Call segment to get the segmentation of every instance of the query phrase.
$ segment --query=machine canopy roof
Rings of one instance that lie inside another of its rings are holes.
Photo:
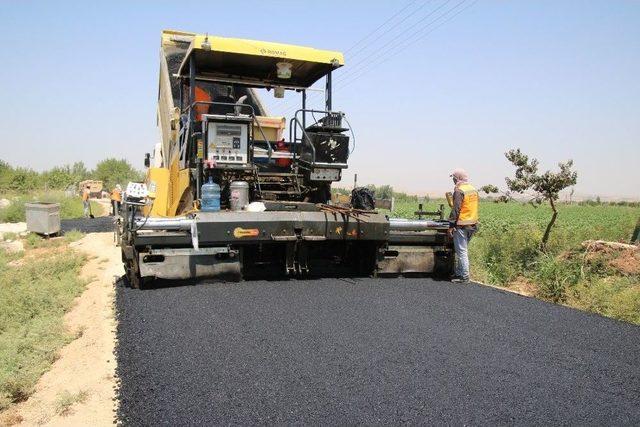
[[[189,76],[189,62],[192,55],[195,60],[197,77],[215,80],[236,82],[265,87],[274,86],[282,86],[296,88],[307,88],[334,69],[344,65],[343,53],[285,44],[203,35],[195,35],[178,72],[178,76],[185,77]],[[278,78],[278,64],[283,62],[290,64],[291,76],[287,78]]]

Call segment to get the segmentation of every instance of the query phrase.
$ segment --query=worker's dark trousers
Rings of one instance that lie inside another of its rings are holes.
[[[114,216],[118,214],[120,209],[120,202],[115,200],[112,200],[112,215]]]

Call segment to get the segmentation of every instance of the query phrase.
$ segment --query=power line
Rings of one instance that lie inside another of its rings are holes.
[[[345,55],[373,35],[379,30],[392,21],[406,10],[415,4],[418,0],[412,0],[380,25],[350,47],[344,52]],[[396,28],[398,26],[414,15],[419,11],[425,7],[430,0],[428,0],[414,10],[405,15],[400,21],[395,23]],[[379,35],[373,40],[365,44],[365,47],[350,57],[354,58],[366,52],[367,50],[367,45],[371,45],[388,33],[383,33]],[[291,109],[292,105],[287,111]]]
[[[339,76],[336,80],[335,89],[347,87],[363,75],[388,61],[388,60],[404,51],[419,40],[423,39],[456,17],[476,4],[478,0],[475,0],[460,9],[457,9],[468,0],[463,0],[458,3],[428,23],[428,24],[411,34],[404,40],[394,45],[402,47],[394,50],[392,54],[386,56],[385,52],[376,52],[379,54],[368,56],[376,58],[383,56],[382,60],[374,66],[362,67],[357,71],[348,75]],[[450,0],[449,0],[410,27],[415,28],[417,23],[422,22],[437,11],[450,2]],[[298,107],[294,105],[283,112],[284,115]],[[308,101],[318,95],[318,93],[312,93],[307,98]],[[437,25],[429,29],[429,27],[445,17],[445,19]],[[392,40],[398,39],[397,36]],[[387,45],[392,41],[388,41]]]
[[[390,51],[392,49],[386,49],[391,45],[405,35],[432,16],[446,5],[452,1],[450,0],[445,0],[441,5],[437,7],[420,19],[412,24],[411,26],[404,28],[401,32],[381,46],[375,51],[353,64],[348,72],[339,77],[343,79],[350,74],[354,74],[358,68],[364,64],[365,68],[369,59],[377,56],[382,52]]]
[[[346,87],[363,75],[386,62],[403,51],[416,42],[426,37],[445,24],[453,19],[460,14],[474,5],[478,1],[476,0],[466,6],[459,9],[458,8],[468,0],[463,0],[458,3],[428,23],[427,25],[411,34],[404,40],[394,46],[403,46],[399,49],[393,50],[393,54],[387,55],[383,54],[377,56],[384,56],[381,61],[374,66],[364,67],[354,74],[350,75],[349,78],[338,81],[334,89],[338,89]],[[429,27],[444,18],[446,18],[437,25],[431,28]],[[290,111],[293,108],[289,108],[286,112]],[[450,14],[457,9],[453,14]]]
[[[348,53],[369,37],[374,34],[401,13],[418,0],[413,0],[402,8],[402,9],[386,20],[380,25],[372,31],[370,32],[364,37],[354,44],[343,53],[347,54]]]
[[[365,47],[352,55],[351,55],[350,59],[354,59],[359,55],[367,53],[367,47],[372,45],[382,38],[395,30],[395,28],[401,28],[400,26],[406,21],[410,18],[414,17],[417,13],[425,7],[432,0],[428,0],[424,2],[424,3],[414,10],[405,15],[402,19],[394,23],[394,27],[388,31],[380,34],[371,41],[367,43]]]
[[[389,55],[378,55],[382,56],[382,60],[373,67],[363,68],[356,74],[350,76],[350,78],[342,81],[336,85],[336,89],[343,88],[354,82],[360,77],[370,71],[383,64],[392,58],[406,50],[409,47],[418,41],[426,37],[477,3],[478,0],[475,0],[463,7],[459,9],[454,13],[447,17],[450,13],[457,9],[460,5],[464,4],[467,0],[462,0],[453,7],[449,9],[444,13],[432,21],[429,25],[434,24],[439,20],[445,17],[447,18],[435,26],[429,29],[429,26],[427,26],[420,30],[414,33],[407,39],[408,43],[404,43],[404,45],[399,44],[401,47],[395,50]],[[430,31],[423,32],[428,29]]]

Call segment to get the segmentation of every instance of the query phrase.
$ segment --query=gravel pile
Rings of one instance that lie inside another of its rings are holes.
[[[118,333],[119,419],[126,425],[298,424],[415,423],[440,424],[638,424],[640,417],[640,327],[476,285],[456,285],[424,279],[329,279],[302,281],[216,283],[138,290],[117,286]]]

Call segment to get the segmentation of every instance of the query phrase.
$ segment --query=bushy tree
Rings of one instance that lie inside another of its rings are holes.
[[[71,173],[73,177],[75,183],[88,179],[90,177],[90,173],[83,162],[82,161],[76,162],[71,166]]]
[[[366,188],[373,192],[377,199],[391,199],[394,195],[393,187],[389,185],[376,186],[372,184],[368,184],[370,185],[366,185]]]
[[[55,167],[48,171],[43,173],[43,178],[48,188],[53,189],[64,189],[71,185],[75,183],[75,179],[71,172],[71,168],[67,165],[68,166]]]
[[[577,180],[577,172],[572,170],[573,164],[572,159],[558,164],[559,168],[558,172],[547,171],[543,173],[538,173],[538,160],[530,158],[519,149],[512,149],[505,153],[505,157],[516,167],[513,178],[505,178],[508,190],[500,198],[511,199],[513,193],[529,196],[531,204],[538,205],[548,201],[553,213],[546,227],[540,246],[542,251],[546,250],[550,233],[558,215],[556,204],[560,191],[576,184]],[[487,185],[481,189],[488,193],[496,193],[500,190],[494,185]]]
[[[394,194],[393,187],[389,185],[384,185],[377,187],[376,192],[378,198],[383,199],[390,199],[392,198]]]
[[[9,187],[12,190],[20,192],[31,191],[39,187],[39,174],[31,169],[23,168],[19,167],[14,170]]]
[[[6,162],[0,159],[0,191],[5,191],[9,189],[13,176],[14,171],[12,167]]]
[[[482,191],[488,194],[501,194],[498,196],[493,198],[493,202],[497,203],[501,202],[505,203],[509,202],[512,198],[509,192],[502,192],[497,186],[490,184],[480,187],[480,191]]]
[[[142,174],[134,168],[127,160],[123,159],[108,158],[98,163],[95,169],[91,175],[93,179],[104,181],[103,182],[106,189],[111,189],[117,184],[125,185],[130,181],[141,181],[143,178]]]

